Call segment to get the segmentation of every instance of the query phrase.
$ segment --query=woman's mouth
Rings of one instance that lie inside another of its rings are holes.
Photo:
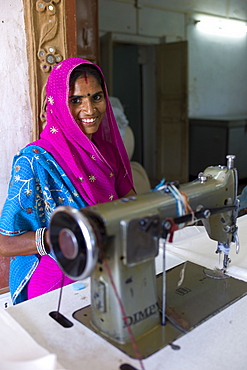
[[[93,118],[79,118],[78,121],[83,125],[92,125],[96,122],[97,118],[97,117]]]

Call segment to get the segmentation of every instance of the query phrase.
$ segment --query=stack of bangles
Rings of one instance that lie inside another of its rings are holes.
[[[36,230],[35,235],[35,241],[38,254],[42,256],[47,255],[48,253],[45,246],[44,236],[46,229],[47,228],[40,228]]]

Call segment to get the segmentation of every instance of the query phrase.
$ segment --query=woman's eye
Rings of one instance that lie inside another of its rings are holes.
[[[78,98],[72,98],[70,101],[71,104],[76,104],[74,105],[79,104],[81,103],[81,100]]]
[[[103,94],[97,94],[93,96],[94,101],[101,101],[103,98],[104,97]]]

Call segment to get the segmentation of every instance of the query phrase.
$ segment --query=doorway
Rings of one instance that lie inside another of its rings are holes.
[[[135,149],[133,155],[132,160],[139,162],[143,165],[143,129],[142,106],[142,72],[141,67],[138,62],[138,46],[129,44],[116,44],[113,48],[113,95],[119,99],[123,106],[125,114],[133,131],[135,139]]]
[[[147,172],[150,181],[152,186],[156,185],[155,172],[155,164],[156,118],[156,88],[155,65],[155,46],[131,44],[113,44],[113,58],[112,89],[113,95],[119,98],[122,104],[130,126],[133,131],[135,139],[135,149],[133,155],[132,160],[141,163]]]

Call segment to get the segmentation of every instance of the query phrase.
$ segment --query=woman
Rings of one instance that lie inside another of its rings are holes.
[[[63,275],[50,252],[49,238],[47,229],[50,217],[55,208],[60,205],[68,205],[79,208],[113,200],[134,194],[133,184],[129,160],[117,127],[108,96],[103,75],[99,67],[85,60],[77,58],[70,58],[56,65],[53,69],[49,77],[46,88],[47,102],[47,124],[40,136],[39,140],[22,149],[14,158],[8,196],[4,206],[0,222],[0,254],[11,257],[10,268],[10,288],[12,299],[14,304],[39,295],[68,284],[73,281]]]

